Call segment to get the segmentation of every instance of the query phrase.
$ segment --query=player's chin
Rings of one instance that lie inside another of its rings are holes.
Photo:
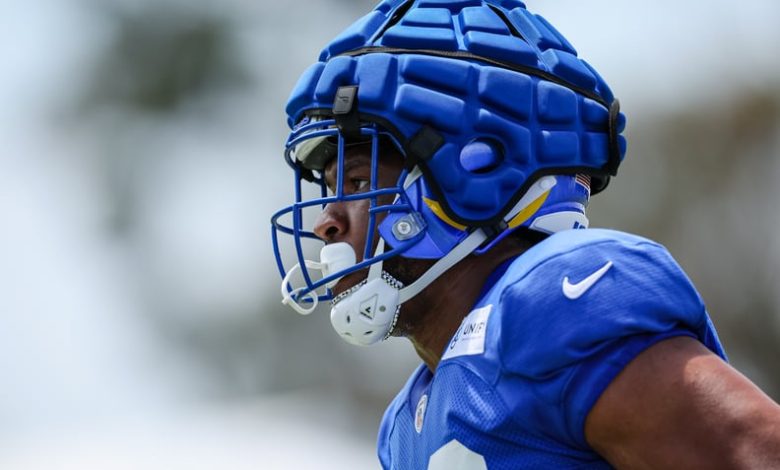
[[[368,273],[368,269],[364,269],[349,274],[341,278],[332,289],[333,297],[336,297],[362,282],[366,278]]]

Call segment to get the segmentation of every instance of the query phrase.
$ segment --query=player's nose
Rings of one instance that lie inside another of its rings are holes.
[[[341,202],[327,204],[323,210],[318,216],[315,222],[313,231],[319,238],[327,243],[338,241],[347,233],[348,227],[348,220],[345,211],[345,203]]]

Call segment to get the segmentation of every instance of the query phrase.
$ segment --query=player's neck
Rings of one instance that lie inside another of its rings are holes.
[[[435,372],[443,352],[463,320],[478,299],[489,276],[501,263],[520,254],[528,247],[511,243],[501,243],[482,256],[470,256],[444,274],[405,307],[414,311],[406,317],[413,319],[405,325],[405,331],[417,353],[431,371]]]

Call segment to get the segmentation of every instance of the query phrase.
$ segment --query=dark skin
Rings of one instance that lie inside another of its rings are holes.
[[[493,270],[504,261],[521,253],[527,247],[516,240],[505,240],[498,248],[483,256],[469,256],[458,264],[459,268],[447,271],[422,292],[403,305],[393,335],[407,337],[412,343],[416,351],[431,371],[435,370],[444,349],[481,292],[482,284],[472,279],[486,279]],[[329,204],[318,217],[313,231],[327,243],[346,242],[351,244],[360,262],[367,237],[367,213],[370,202],[366,199],[347,203]],[[351,194],[368,190],[370,186],[371,164],[369,145],[348,147],[345,153],[344,193]],[[385,262],[384,269],[408,286],[434,263],[426,260],[392,259]],[[378,188],[395,186],[404,163],[401,155],[386,148],[385,154],[379,161]],[[353,273],[340,280],[333,290],[337,294],[360,282],[367,275],[367,271]],[[331,190],[335,192],[337,166],[334,158],[325,169],[325,178]],[[392,195],[378,200],[379,205],[392,203]],[[429,321],[435,315],[435,321]]]
[[[591,446],[617,468],[625,469],[682,468],[723,469],[780,469],[780,407],[745,377],[691,337],[679,337],[660,342],[641,353],[612,382],[591,410],[586,420],[585,435]]]
[[[692,337],[677,337],[659,342],[638,355],[610,384],[591,410],[584,425],[586,438],[591,447],[618,469],[684,468],[689,469],[780,469],[780,407],[746,378]],[[417,296],[404,304],[394,334],[409,338],[418,354],[431,371],[435,372],[443,350],[478,297],[485,279],[504,261],[520,254],[530,246],[517,238],[510,237],[482,256],[469,256],[444,274]],[[366,238],[368,200],[328,205],[316,220],[315,233],[326,242],[348,242],[360,257]],[[345,192],[367,191],[370,177],[370,150],[366,145],[349,148],[345,156]],[[388,271],[407,284],[425,271],[432,263],[420,260],[396,259],[384,263]],[[402,169],[402,158],[396,152],[386,151],[380,161],[378,187],[394,186]],[[366,276],[366,272],[358,272],[344,278],[335,286],[336,293],[346,290]],[[326,180],[333,189],[336,179],[336,166],[332,161],[325,171]]]

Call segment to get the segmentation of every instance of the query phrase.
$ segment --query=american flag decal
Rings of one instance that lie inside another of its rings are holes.
[[[581,174],[577,174],[575,178],[577,183],[578,183],[584,186],[588,191],[590,194],[590,189],[591,177],[588,175]]]

